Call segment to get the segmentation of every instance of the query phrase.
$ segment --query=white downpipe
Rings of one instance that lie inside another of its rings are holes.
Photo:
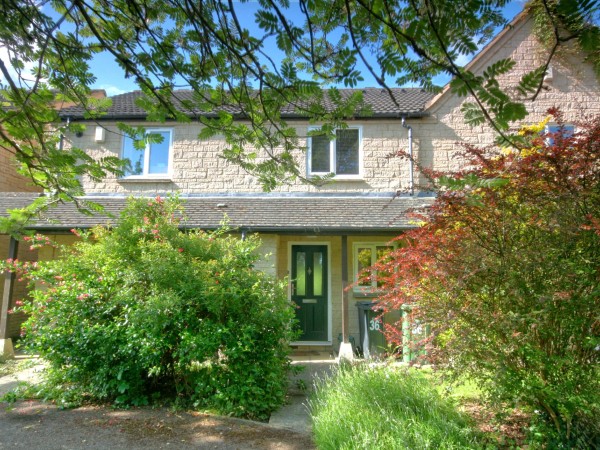
[[[407,125],[405,119],[405,115],[402,118],[402,126],[408,130],[408,143],[409,165],[409,186],[410,196],[414,195],[414,178],[413,155],[413,131],[411,126]]]

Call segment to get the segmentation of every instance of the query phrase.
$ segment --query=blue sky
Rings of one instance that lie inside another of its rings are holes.
[[[132,79],[126,79],[122,70],[114,61],[111,55],[106,52],[95,57],[91,65],[92,71],[97,78],[92,88],[97,89],[104,89],[110,96],[139,89]],[[510,20],[521,11],[525,2],[524,0],[514,0],[508,4],[504,11],[505,17]],[[237,4],[245,17],[253,17],[259,5],[256,1]],[[376,86],[376,81],[369,76],[365,76],[365,80],[357,87],[369,87]],[[441,79],[436,81],[443,83],[448,80]],[[277,50],[274,46],[273,52],[276,54]],[[460,62],[463,63],[469,62],[465,60]]]

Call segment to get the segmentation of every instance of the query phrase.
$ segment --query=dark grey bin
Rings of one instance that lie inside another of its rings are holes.
[[[372,358],[380,355],[386,350],[386,343],[383,331],[383,322],[380,316],[381,311],[375,311],[371,308],[377,303],[370,301],[360,301],[355,303],[358,310],[360,341],[359,347],[365,358]]]

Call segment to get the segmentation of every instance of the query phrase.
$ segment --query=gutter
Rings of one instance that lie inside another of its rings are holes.
[[[406,124],[406,116],[402,116],[402,126],[408,130],[409,167],[409,191],[411,196],[415,195],[414,194],[414,174],[413,151],[413,131],[412,127]]]

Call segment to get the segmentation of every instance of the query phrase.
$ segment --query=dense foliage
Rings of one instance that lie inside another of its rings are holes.
[[[201,1],[63,0],[6,0],[0,3],[0,138],[0,147],[13,154],[21,172],[48,192],[23,214],[12,217],[19,224],[47,202],[73,200],[83,194],[79,176],[83,173],[95,178],[122,172],[123,165],[113,157],[94,162],[78,148],[61,151],[61,135],[81,131],[81,124],[61,122],[58,109],[75,103],[85,107],[89,119],[100,117],[110,101],[90,98],[90,88],[96,80],[90,68],[90,59],[104,51],[146,95],[139,103],[148,113],[148,121],[200,119],[204,126],[202,136],[223,135],[227,143],[222,156],[258,176],[265,189],[273,189],[276,184],[305,178],[293,155],[299,146],[296,131],[281,115],[290,109],[322,126],[325,133],[364,110],[360,91],[350,97],[335,89],[326,94],[322,89],[329,86],[356,87],[367,73],[382,88],[412,85],[439,92],[440,84],[453,77],[452,90],[460,96],[472,96],[465,106],[465,114],[472,123],[488,122],[503,137],[510,122],[525,117],[524,99],[534,99],[542,87],[543,74],[560,48],[576,42],[600,72],[598,17],[598,0],[531,0],[528,7],[545,33],[542,41],[548,48],[547,59],[520,80],[515,92],[501,89],[498,79],[515,64],[507,58],[495,63],[478,76],[463,66],[508,21],[501,14],[507,0],[439,0],[417,1],[393,0],[319,0],[313,1],[261,0],[250,15],[248,2]],[[195,95],[184,100],[172,95],[175,88],[190,88]],[[256,149],[263,149],[267,158],[257,158]],[[123,127],[123,133],[135,134],[132,128]],[[4,223],[9,230],[16,225]]]
[[[543,133],[544,125],[522,129],[521,137],[530,143],[528,148],[520,151],[467,148],[466,153],[470,165],[461,172],[450,174],[428,173],[439,189],[439,196],[429,215],[421,218],[425,224],[401,237],[405,245],[394,252],[391,261],[380,263],[379,272],[387,274],[381,304],[390,310],[412,303],[414,317],[432,325],[428,357],[460,373],[468,374],[478,381],[493,401],[520,405],[534,409],[542,428],[538,435],[550,444],[591,448],[600,442],[600,428],[597,421],[600,407],[600,117],[579,124],[574,135],[563,129],[553,134]],[[402,328],[388,329],[391,337],[400,343]],[[562,124],[559,112],[553,111],[557,123]]]
[[[363,449],[399,450],[410,449],[452,449],[485,448],[482,437],[471,426],[468,416],[459,413],[453,403],[439,394],[431,380],[421,373],[393,367],[365,365],[356,366],[344,365],[316,383],[316,390],[310,402],[315,442],[320,450]]]
[[[17,262],[9,264],[40,287],[22,307],[30,316],[24,328],[27,345],[49,363],[54,393],[65,402],[81,401],[87,397],[120,405],[145,404],[153,400],[175,400],[179,405],[213,409],[229,415],[264,419],[285,400],[289,344],[293,337],[294,311],[286,297],[282,284],[253,268],[260,243],[257,237],[242,239],[224,232],[180,232],[176,200],[152,200],[131,200],[115,229],[97,228],[89,233],[78,232],[84,239],[70,248],[62,248],[60,258],[29,265]]]

